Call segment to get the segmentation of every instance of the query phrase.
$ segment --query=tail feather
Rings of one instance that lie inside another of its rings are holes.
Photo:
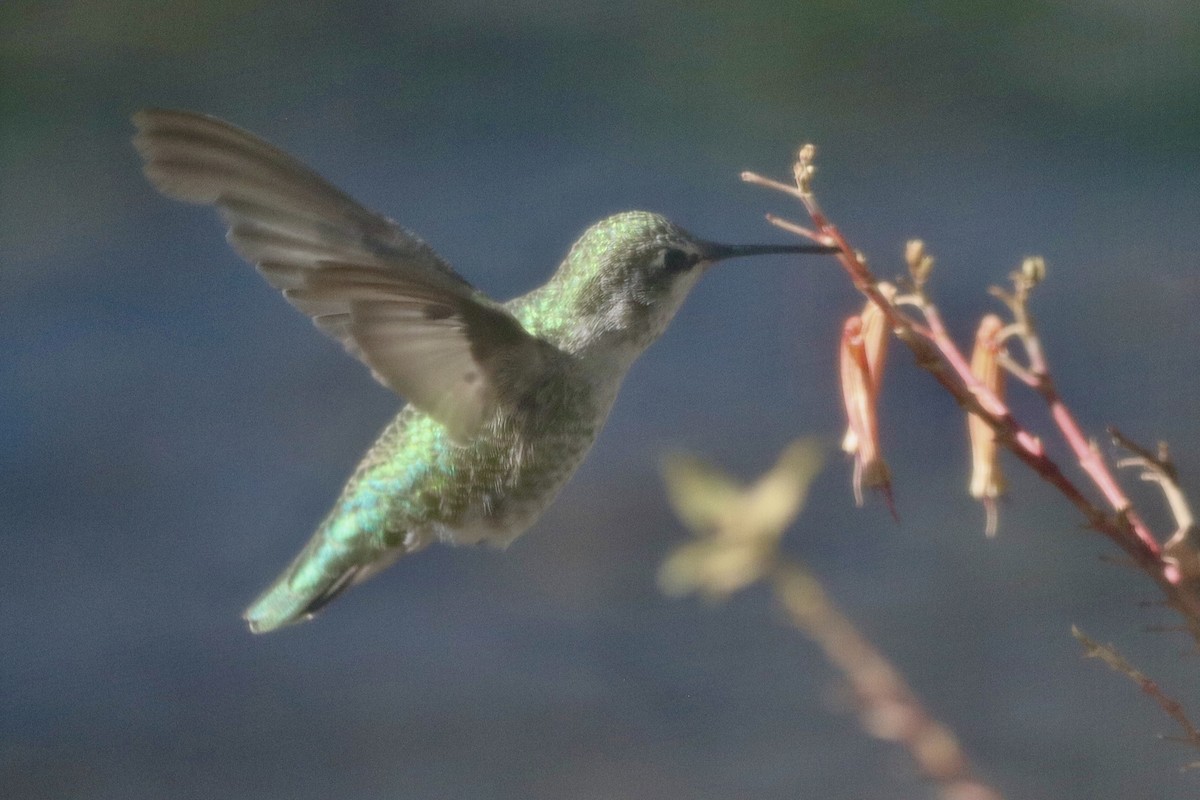
[[[359,571],[359,567],[351,567],[333,578],[327,585],[313,588],[306,591],[297,591],[292,584],[292,569],[280,577],[246,609],[243,616],[252,633],[265,633],[293,624],[311,619],[315,613],[352,585],[354,576]]]
[[[288,567],[244,612],[243,616],[252,633],[264,633],[310,619],[318,611],[350,587],[365,580],[391,564],[408,550],[404,548],[373,552],[351,547],[329,535],[324,529],[318,531]]]

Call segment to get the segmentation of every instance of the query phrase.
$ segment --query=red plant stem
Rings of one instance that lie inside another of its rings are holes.
[[[1123,515],[1130,528],[1149,552],[1157,558],[1161,556],[1161,547],[1141,518],[1103,460],[1084,434],[1073,415],[1060,396],[1053,381],[1038,337],[1022,304],[1020,308],[1018,321],[1026,333],[1023,340],[1030,364],[1030,371],[1036,379],[1034,388],[1044,399],[1055,422],[1082,467],[1118,514]]]
[[[1062,401],[1045,371],[1045,362],[1036,346],[1037,362],[1043,371],[1035,373],[1040,379],[1036,388],[1048,401],[1053,416],[1083,468],[1112,503],[1119,516],[1112,518],[1091,502],[1044,452],[1040,446],[1030,450],[1029,441],[1037,441],[1018,423],[1004,404],[987,391],[976,393],[969,388],[968,376],[955,367],[960,384],[951,379],[942,364],[967,363],[946,333],[935,308],[929,304],[924,308],[929,326],[929,339],[924,339],[912,328],[895,328],[896,334],[915,354],[919,363],[967,410],[985,420],[995,430],[997,441],[1067,498],[1084,516],[1092,528],[1104,534],[1129,555],[1141,570],[1156,582],[1174,607],[1191,620],[1194,634],[1200,637],[1200,598],[1194,592],[1186,591],[1171,579],[1169,567],[1161,558],[1161,549],[1091,446]],[[939,361],[923,354],[931,341],[945,361]],[[1002,413],[994,413],[983,405],[981,397],[990,397]],[[1096,477],[1102,474],[1115,493],[1110,494]]]
[[[1042,394],[1049,406],[1051,415],[1078,459],[1080,464],[1117,512],[1127,520],[1131,529],[1146,548],[1157,558],[1162,552],[1157,541],[1134,508],[1094,447],[1088,442],[1070,411],[1062,401],[1048,376],[1042,373],[1038,391]]]
[[[1062,493],[1086,516],[1093,527],[1103,529],[1110,524],[1107,516],[1093,505],[1045,454],[1040,442],[1015,420],[1007,406],[975,378],[966,360],[948,335],[935,306],[923,304],[922,309],[929,327],[928,333],[920,333],[908,318],[883,296],[876,287],[876,281],[854,249],[835,226],[827,219],[810,193],[799,193],[800,198],[822,237],[827,238],[839,248],[838,258],[858,289],[870,298],[883,312],[899,338],[907,344],[917,357],[918,363],[932,373],[941,385],[966,409],[988,422],[996,433],[997,439],[1038,474]],[[947,374],[941,364],[949,364],[961,385]],[[944,360],[929,352],[930,341]]]
[[[1090,527],[1108,537],[1131,557],[1137,566],[1158,584],[1171,604],[1189,619],[1193,635],[1200,639],[1200,594],[1184,590],[1168,576],[1169,566],[1163,562],[1159,546],[1090,446],[1043,371],[1039,391],[1050,401],[1052,414],[1089,477],[1096,481],[1096,467],[1107,476],[1107,482],[1096,482],[1118,512],[1114,519],[1090,501],[1043,451],[1037,439],[1017,422],[1005,405],[975,380],[965,359],[946,333],[935,307],[923,304],[930,330],[922,330],[878,291],[875,278],[853,247],[824,215],[811,192],[775,182],[752,173],[742,173],[743,180],[782,190],[801,200],[817,229],[817,234],[768,214],[769,221],[802,236],[839,247],[837,257],[857,288],[881,309],[896,335],[911,349],[919,365],[928,371],[962,408],[986,421],[995,432],[997,441],[1068,499],[1085,518]],[[1035,338],[1030,363],[1046,365]],[[1117,490],[1114,495],[1105,490],[1105,483]]]
[[[935,305],[923,304],[921,308],[929,327],[929,337],[953,368],[968,390],[977,398],[981,406],[992,416],[1001,420],[1010,419],[1014,441],[1032,456],[1044,458],[1044,450],[1039,439],[1034,436],[1013,420],[1007,406],[989,389],[976,378],[965,358],[948,334]]]
[[[947,360],[938,362],[936,355],[925,353],[931,340],[921,338],[914,330],[897,328],[896,334],[916,355],[919,365],[926,369],[963,408],[985,420],[996,433],[996,440],[1067,498],[1088,521],[1089,526],[1108,537],[1131,557],[1139,568],[1155,581],[1173,605],[1190,620],[1194,635],[1200,638],[1200,598],[1193,592],[1185,590],[1169,577],[1169,566],[1162,561],[1160,548],[1126,500],[1123,507],[1117,507],[1118,515],[1115,520],[1091,502],[1041,449],[1031,450],[1021,440],[1023,436],[1033,439],[999,400],[994,400],[1004,409],[1002,414],[992,414],[965,385],[965,379],[960,375],[961,384],[952,379],[942,365],[952,362],[950,352],[962,357],[941,328],[942,338],[933,337],[937,353]],[[1051,394],[1055,401],[1051,407],[1060,409],[1068,424],[1064,431],[1077,455],[1076,445],[1081,442],[1088,455],[1087,461],[1079,458],[1084,470],[1099,460],[1056,394]],[[929,321],[931,334],[941,326],[936,311]],[[1056,422],[1062,429],[1062,420],[1056,415]]]
[[[1054,386],[1040,342],[1032,331],[1031,322],[1022,307],[1018,312],[1020,326],[1027,332],[1022,338],[1030,360],[1030,370],[1035,380],[1032,386],[1044,399],[1056,424],[1082,467],[1117,512],[1122,515],[1149,555],[1156,561],[1160,558],[1161,548],[1081,429]],[[931,304],[922,304],[922,311],[929,326],[929,336],[980,404],[999,420],[1007,420],[1012,424],[1013,441],[1032,455],[1046,461],[1040,442],[1015,422],[1006,406],[975,378],[963,356],[948,335],[936,307]],[[1097,511],[1093,505],[1085,500],[1087,508],[1092,512]],[[1085,514],[1092,515],[1080,505]],[[1014,453],[1021,454],[1010,446]]]

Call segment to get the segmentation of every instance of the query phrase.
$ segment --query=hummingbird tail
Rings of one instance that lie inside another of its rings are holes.
[[[247,608],[243,615],[252,633],[264,633],[310,619],[322,608],[350,587],[365,580],[390,565],[402,555],[418,548],[399,548],[383,551],[366,552],[348,547],[325,527],[317,532],[284,572]]]

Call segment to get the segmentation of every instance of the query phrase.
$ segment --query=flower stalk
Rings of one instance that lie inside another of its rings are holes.
[[[1086,437],[1055,387],[1026,305],[1029,292],[1044,276],[1046,265],[1039,259],[1028,259],[1014,278],[1017,290],[1011,295],[998,291],[993,292],[1010,306],[1014,319],[1003,335],[1019,338],[1029,363],[1024,367],[1000,352],[997,357],[1004,369],[1032,387],[1046,402],[1050,415],[1082,469],[1108,503],[1111,513],[1093,502],[1045,451],[1039,438],[1018,422],[1002,399],[977,378],[966,358],[948,335],[935,305],[929,300],[924,287],[933,260],[925,261],[924,245],[910,245],[908,256],[912,290],[894,303],[883,296],[865,260],[823,212],[812,191],[815,150],[811,144],[800,149],[794,168],[794,187],[745,171],[742,180],[780,191],[800,200],[815,226],[812,230],[772,215],[767,217],[771,224],[818,243],[838,247],[837,257],[856,288],[878,307],[894,334],[910,349],[916,359],[963,408],[991,428],[996,446],[1006,449],[1058,491],[1084,516],[1088,526],[1115,542],[1162,590],[1169,604],[1183,615],[1193,638],[1200,643],[1200,580],[1190,581],[1174,558],[1166,557],[1157,539],[1133,506],[1094,445]],[[904,312],[901,307],[914,307],[921,321]]]

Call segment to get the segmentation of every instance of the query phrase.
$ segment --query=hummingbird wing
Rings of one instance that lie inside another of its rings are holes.
[[[288,154],[253,135],[216,118],[184,111],[146,109],[134,114],[135,146],[145,161],[144,172],[154,186],[172,199],[216,206],[229,227],[227,237],[232,246],[297,308],[312,317],[316,325],[370,367],[375,378],[444,424],[454,439],[467,440],[500,404],[515,403],[555,350],[529,334],[509,312],[474,288],[414,234],[361,205]]]

